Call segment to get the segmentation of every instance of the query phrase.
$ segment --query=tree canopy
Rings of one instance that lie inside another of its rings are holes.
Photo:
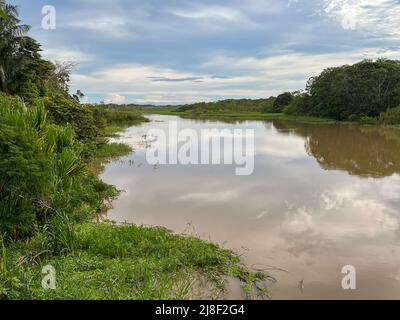
[[[277,96],[277,97],[273,104],[273,108],[272,110],[273,112],[277,112],[279,113],[283,111],[284,107],[288,106],[292,101],[293,99],[293,94],[289,92],[285,92],[281,94]]]
[[[66,92],[68,88],[64,84],[70,79],[61,73],[62,69],[59,64],[54,64],[41,58],[41,45],[35,40],[27,35],[30,26],[20,23],[17,6],[8,3],[4,0],[0,0],[0,91],[13,95],[19,96],[28,102],[33,102],[36,98],[45,96],[49,91],[62,90]]]
[[[307,85],[307,90],[311,98],[308,113],[312,115],[343,120],[350,120],[365,116],[375,117],[389,109],[400,106],[400,61],[382,59],[376,61],[366,60],[351,66],[347,65],[339,67],[326,69],[317,77],[311,78]]]

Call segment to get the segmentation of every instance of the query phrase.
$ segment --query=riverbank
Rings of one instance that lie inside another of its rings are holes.
[[[214,120],[230,122],[231,121],[263,120],[280,120],[295,121],[299,123],[313,123],[326,124],[337,123],[361,125],[367,127],[381,127],[395,129],[400,129],[400,125],[399,124],[367,123],[354,121],[340,121],[332,119],[297,115],[290,115],[283,113],[274,113],[252,112],[206,112],[202,113],[186,112],[180,112],[170,108],[164,108],[162,109],[145,109],[141,110],[142,114],[147,115],[155,114],[162,115],[178,116],[182,118],[198,120]]]
[[[112,299],[138,299],[142,300],[159,299],[217,298],[224,290],[224,281],[227,276],[239,278],[248,286],[253,282],[264,279],[262,274],[250,272],[240,264],[240,259],[231,252],[213,244],[185,235],[176,235],[165,229],[161,228],[130,225],[119,225],[104,223],[87,223],[71,226],[70,233],[58,235],[69,237],[70,246],[67,252],[57,255],[51,254],[43,242],[45,235],[41,234],[26,242],[17,242],[3,250],[2,266],[5,270],[0,280],[0,296],[4,299]],[[55,289],[45,291],[41,285],[43,277],[42,270],[43,266],[53,266],[55,271]],[[206,296],[201,290],[207,287]]]
[[[218,298],[225,292],[225,280],[232,276],[242,281],[244,289],[249,291],[259,282],[264,280],[264,274],[251,271],[240,263],[240,258],[232,252],[212,243],[204,241],[190,235],[179,235],[158,227],[146,227],[127,224],[121,225],[108,221],[89,222],[84,220],[78,223],[69,218],[77,213],[69,213],[68,216],[55,217],[51,222],[28,239],[9,242],[0,241],[0,299],[147,299],[167,299]],[[92,163],[88,167],[90,171],[99,174],[102,167],[91,167],[95,163],[104,163],[132,152],[131,148],[125,144],[111,143],[95,150]],[[55,274],[55,289],[43,290],[42,283],[43,276],[42,270],[46,266],[54,267]],[[125,126],[114,125],[110,131],[114,135]],[[105,184],[100,188],[115,189],[114,199],[118,193],[114,187]],[[110,203],[105,203],[103,213]]]
[[[183,118],[191,119],[208,120],[236,121],[257,120],[288,120],[306,123],[333,123],[337,122],[336,120],[321,118],[307,116],[303,116],[289,115],[282,113],[274,113],[252,112],[206,112],[202,113],[188,112],[179,112],[172,109],[148,109],[150,110],[143,109],[142,112],[144,114],[155,114],[164,115],[179,116]]]

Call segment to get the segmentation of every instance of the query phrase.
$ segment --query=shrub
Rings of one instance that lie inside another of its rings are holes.
[[[396,125],[400,124],[400,107],[394,107],[396,108],[389,109],[385,112],[381,113],[379,117],[379,122],[383,124],[390,125]]]
[[[17,237],[22,234],[26,234],[33,230],[39,212],[35,211],[36,203],[49,191],[52,180],[50,169],[51,160],[43,147],[43,139],[45,134],[43,124],[44,119],[42,110],[38,109],[27,111],[23,104],[11,98],[6,104],[2,98],[3,103],[0,107],[0,197],[0,233],[5,233]]]
[[[70,215],[70,219],[82,221],[86,220],[102,209],[104,199],[109,199],[116,196],[117,192],[114,188],[104,184],[93,174],[88,172],[82,160],[81,154],[83,147],[81,143],[75,141],[75,133],[72,126],[63,127],[48,123],[46,111],[41,107],[34,107],[28,108],[18,99],[1,95],[0,102],[0,234],[6,233],[8,238],[20,238],[31,235],[38,228],[42,227],[59,212],[66,212]]]
[[[283,109],[283,113],[290,115],[302,115],[307,114],[309,109],[310,109],[310,105],[311,101],[310,100],[310,96],[307,94],[301,94],[294,96],[294,97],[290,104]]]
[[[69,124],[75,131],[77,139],[85,143],[93,140],[102,136],[102,124],[95,120],[92,110],[87,106],[83,106],[66,94],[55,94],[51,96],[44,98],[43,102],[49,116],[49,120],[58,125],[65,125]]]
[[[368,116],[361,116],[359,119],[359,123],[369,125],[373,125],[378,123],[377,118]]]
[[[284,111],[282,110],[291,103],[293,99],[293,94],[289,92],[285,92],[285,93],[280,94],[273,103],[272,112],[280,113]]]

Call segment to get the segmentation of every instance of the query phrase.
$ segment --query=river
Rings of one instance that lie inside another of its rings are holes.
[[[363,298],[388,299],[400,299],[400,175],[400,130],[347,124],[308,124],[291,121],[247,121],[230,123],[218,121],[198,121],[169,116],[151,115],[151,122],[126,129],[117,140],[129,144],[136,149],[134,153],[106,165],[102,178],[105,182],[113,184],[124,191],[109,212],[109,219],[122,222],[165,227],[179,233],[190,233],[237,251],[248,266],[265,270],[278,281],[269,288],[272,299],[358,299]],[[255,133],[255,145],[254,172],[247,176],[234,175],[234,165],[151,165],[146,162],[147,132],[154,128],[167,129],[170,120],[177,121],[179,128],[204,129],[253,129]],[[350,264],[356,268],[356,290],[343,290],[342,285],[342,267]],[[227,298],[242,298],[238,291],[232,290]]]

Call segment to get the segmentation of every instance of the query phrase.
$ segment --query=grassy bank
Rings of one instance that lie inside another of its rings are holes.
[[[107,143],[99,146],[95,149],[93,153],[92,160],[88,163],[88,167],[90,171],[94,172],[96,174],[100,174],[104,169],[105,165],[114,159],[120,157],[130,154],[133,150],[129,145],[121,143]]]
[[[117,226],[109,223],[87,223],[73,226],[67,235],[59,235],[70,239],[70,244],[61,254],[53,255],[45,244],[47,235],[43,233],[28,241],[15,243],[3,250],[2,267],[0,286],[0,297],[10,299],[182,299],[206,297],[215,298],[224,290],[224,280],[227,275],[241,278],[248,286],[253,282],[264,279],[262,274],[250,273],[239,264],[239,258],[229,251],[190,236],[175,235],[165,229],[141,227],[132,225]],[[48,265],[54,266],[56,273],[56,290],[44,290],[41,285],[43,276],[42,267]],[[205,294],[201,287],[208,288]]]
[[[251,112],[227,112],[201,113],[179,112],[174,109],[170,109],[164,108],[165,109],[144,110],[143,114],[148,115],[153,114],[177,116],[184,118],[198,120],[214,120],[230,122],[235,121],[260,120],[283,120],[294,121],[302,123],[317,123],[324,124],[333,123],[352,124],[361,125],[367,127],[380,127],[385,128],[400,129],[400,125],[396,124],[387,124],[376,121],[367,122],[355,121],[339,121],[332,119],[314,117],[297,115],[290,115],[282,113],[273,113]]]
[[[275,120],[279,119],[284,120],[290,120],[302,122],[313,123],[330,123],[337,122],[336,120],[321,118],[306,116],[289,115],[282,113],[274,113],[252,112],[206,112],[202,113],[188,112],[180,112],[173,109],[154,109],[152,110],[143,110],[143,114],[153,114],[166,115],[179,116],[184,118],[206,120],[222,120],[231,121],[239,120],[237,121],[254,120]]]
[[[108,137],[117,137],[122,130],[128,127],[129,126],[123,125],[117,125],[113,124],[115,125],[109,125],[104,128],[104,134]]]

